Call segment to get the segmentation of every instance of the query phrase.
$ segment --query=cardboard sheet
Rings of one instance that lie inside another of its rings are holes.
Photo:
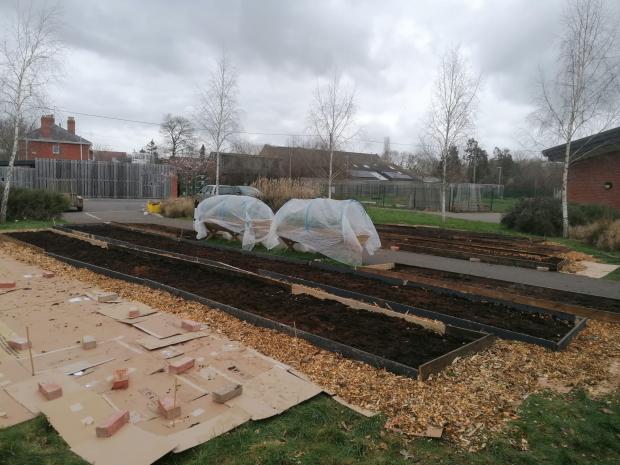
[[[177,444],[173,451],[176,453],[181,452],[198,445],[227,432],[247,422],[250,418],[249,413],[238,407],[234,406],[224,413],[216,417],[168,437],[172,440]]]
[[[13,398],[4,390],[0,389],[0,429],[7,428],[31,419],[35,417],[35,415]]]
[[[208,335],[208,331],[190,332],[183,334],[162,339],[157,338],[153,336],[146,336],[135,341],[147,350],[154,350],[189,341],[195,339],[204,337]]]
[[[0,427],[16,424],[42,411],[75,453],[91,463],[104,464],[150,464],[172,450],[179,452],[200,444],[253,419],[269,418],[321,392],[317,386],[288,372],[285,366],[268,357],[219,335],[212,334],[208,328],[198,332],[184,332],[178,319],[174,315],[156,312],[143,304],[133,302],[99,303],[81,298],[94,288],[72,280],[38,279],[32,277],[32,289],[22,289],[10,295],[0,296],[0,410],[7,413],[6,418],[0,418]],[[96,438],[95,426],[114,412],[127,409],[130,413],[130,422],[109,439]],[[6,336],[22,333],[26,326],[30,327],[36,376],[31,377],[28,352],[16,352],[6,347]],[[223,404],[213,402],[212,391],[232,382],[244,385],[242,395]],[[165,396],[175,396],[182,415],[173,421],[165,419],[158,410],[157,400]],[[181,375],[170,374],[165,367],[180,355],[195,358],[195,366]],[[56,382],[63,388],[63,397],[48,402],[38,391],[38,381]],[[129,388],[111,390],[113,370],[127,368],[129,372]],[[98,346],[87,350],[80,345],[83,335],[95,336]],[[0,253],[0,269],[12,269],[14,261]],[[131,307],[140,309],[140,316],[133,319],[126,318]],[[34,268],[27,271],[34,275],[42,271]],[[58,288],[51,282],[58,281]]]
[[[293,406],[312,398],[322,392],[320,388],[278,367],[274,368],[254,378],[243,385],[243,395],[228,401],[226,405],[237,406],[246,409],[253,420],[263,419],[282,412]],[[270,407],[274,413],[269,414],[270,410],[264,406]]]
[[[31,373],[23,367],[10,355],[0,348],[0,428],[9,427],[34,417],[34,414],[7,393],[4,388],[27,379],[31,377]]]
[[[89,462],[99,465],[116,465],[125,463],[135,465],[149,465],[173,449],[175,445],[173,441],[165,437],[159,437],[141,429],[130,423],[125,425],[115,434],[109,438],[96,438],[95,426],[116,411],[100,396],[85,389],[80,390],[45,404],[41,410],[48,418],[50,422],[68,444],[74,452]]]
[[[122,322],[131,324],[133,322],[137,321],[143,317],[157,313],[158,312],[142,303],[133,301],[120,301],[122,302],[98,305],[97,312],[108,317]],[[139,316],[134,318],[128,318],[129,310],[139,310]]]
[[[161,313],[159,313],[147,317],[136,323],[133,323],[133,326],[156,338],[161,339],[168,338],[177,335],[186,333],[187,331],[181,328],[181,320],[169,316]]]
[[[43,406],[49,402],[38,391],[38,382],[52,382],[61,386],[63,393],[63,397],[82,390],[81,386],[69,377],[59,372],[55,371],[28,377],[26,380],[4,387],[7,393],[34,414],[38,414]]]

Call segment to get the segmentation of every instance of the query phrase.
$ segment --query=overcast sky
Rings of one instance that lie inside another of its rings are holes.
[[[381,0],[309,0],[147,1],[110,0],[100,1],[68,0],[58,2],[63,8],[61,37],[66,44],[61,78],[49,88],[50,102],[56,107],[55,116],[65,124],[66,117],[77,112],[156,122],[166,113],[191,116],[198,87],[203,83],[224,48],[238,71],[241,124],[246,132],[281,133],[304,133],[314,87],[337,65],[346,79],[356,83],[358,122],[364,129],[364,139],[381,141],[390,135],[393,149],[412,150],[418,142],[430,101],[430,90],[441,52],[459,43],[476,71],[483,73],[484,81],[474,135],[488,151],[497,146],[521,149],[519,140],[532,106],[539,66],[552,65],[564,0]],[[98,146],[125,151],[139,149],[152,138],[159,140],[158,127],[76,115],[78,133]],[[286,136],[245,136],[258,143],[286,144]],[[352,148],[381,153],[383,144],[358,142]],[[0,0],[0,16],[7,17],[13,1]]]

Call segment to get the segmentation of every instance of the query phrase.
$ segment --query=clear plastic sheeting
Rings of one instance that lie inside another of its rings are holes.
[[[320,198],[318,199],[293,199],[284,204],[276,214],[273,223],[273,228],[278,237],[303,245],[310,249],[340,262],[352,265],[361,265],[364,249],[371,255],[382,246],[374,225],[361,204],[354,200],[336,200]]]
[[[242,248],[250,251],[258,242],[269,249],[278,245],[279,241],[272,228],[272,222],[274,218],[273,211],[264,203],[255,197],[232,195],[218,195],[206,199],[199,203],[194,212],[194,229],[197,233],[197,239],[203,239],[209,235],[209,229],[229,232],[241,236]]]

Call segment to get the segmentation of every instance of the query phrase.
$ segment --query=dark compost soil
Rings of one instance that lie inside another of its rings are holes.
[[[154,280],[291,326],[365,351],[412,367],[416,367],[453,350],[473,340],[459,336],[447,335],[443,336],[401,319],[367,311],[352,309],[335,301],[323,300],[306,295],[292,295],[289,286],[269,283],[261,279],[213,269],[202,265],[114,248],[104,249],[81,240],[68,237],[49,232],[25,232],[9,234],[14,238],[34,245],[53,253],[134,276]]]
[[[207,247],[196,246],[186,243],[131,231],[108,225],[74,227],[82,231],[132,243],[138,245],[170,251],[222,262],[254,272],[263,269],[385,299],[420,308],[454,316],[555,341],[560,340],[572,327],[571,323],[543,313],[539,314],[524,312],[512,307],[491,302],[473,302],[465,298],[447,295],[432,290],[405,286],[391,285],[379,280],[343,273],[326,271],[304,265],[266,259],[236,252],[219,250]]]

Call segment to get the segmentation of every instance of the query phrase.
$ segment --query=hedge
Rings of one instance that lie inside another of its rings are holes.
[[[59,193],[42,190],[13,187],[10,191],[8,202],[7,215],[7,220],[13,221],[18,220],[49,220],[58,217],[69,208],[69,201],[63,194]],[[3,186],[0,184],[0,200],[3,194]]]
[[[562,234],[562,221],[561,200],[553,198],[532,198],[519,200],[502,219],[502,224],[511,229],[527,233],[545,236],[558,236]],[[597,221],[611,221],[620,218],[620,213],[606,206],[570,204],[568,213],[570,226],[586,225]]]

